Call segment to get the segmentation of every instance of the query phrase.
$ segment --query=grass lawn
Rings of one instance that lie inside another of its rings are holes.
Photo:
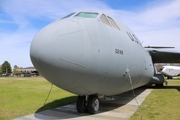
[[[46,103],[48,104],[44,105],[44,103],[51,87],[51,84],[42,77],[26,77],[28,78],[22,77],[0,77],[0,120],[4,120],[11,119],[30,114],[47,109],[75,102],[77,97],[73,94],[65,91],[56,87],[57,86],[53,86],[51,93]]]
[[[0,120],[4,120],[11,119],[41,111],[47,109],[75,102],[77,98],[77,96],[75,95],[58,88],[54,86],[48,99],[45,106],[44,103],[51,87],[51,83],[47,82],[43,77],[31,77],[27,78],[23,77],[0,77]],[[142,115],[142,120],[179,120],[180,118],[180,78],[173,78],[173,80],[168,80],[168,86],[166,86],[162,88],[153,88],[152,92],[149,95],[140,107],[141,112],[137,111],[130,119],[131,120],[141,120],[140,118]]]
[[[173,80],[168,80],[168,86],[166,86],[162,88],[153,88],[152,92],[149,95],[143,103],[141,104],[140,109],[141,112],[137,111],[136,112],[130,119],[131,120],[141,120],[140,118],[141,115],[143,120],[180,120],[180,78],[173,78]]]

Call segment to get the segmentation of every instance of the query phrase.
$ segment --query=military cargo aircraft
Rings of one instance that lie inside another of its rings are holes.
[[[172,78],[180,75],[180,67],[178,66],[164,66],[161,68],[161,72],[165,77],[166,75],[168,79],[172,79]]]
[[[33,64],[40,73],[43,76],[50,82],[60,88],[79,95],[76,104],[77,111],[81,113],[88,112],[91,114],[97,113],[99,109],[99,97],[106,97],[116,95],[131,90],[132,87],[135,88],[149,84],[155,84],[158,86],[163,86],[164,81],[164,77],[160,74],[155,73],[154,63],[176,63],[180,62],[180,53],[169,49],[158,47],[148,47],[144,48],[135,33],[120,21],[108,14],[106,14],[100,11],[90,11],[80,11],[72,13],[46,26],[36,34],[31,44],[30,51],[30,57]]]

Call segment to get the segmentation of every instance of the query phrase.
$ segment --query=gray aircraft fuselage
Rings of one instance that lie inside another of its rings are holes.
[[[154,63],[163,61],[164,62],[173,62],[174,59],[166,59],[167,55],[173,54],[170,58],[175,58],[178,63],[180,54],[161,50],[159,53],[158,49],[148,48],[143,48],[140,41],[132,31],[120,21],[108,15],[98,11],[80,11],[71,14],[48,25],[38,32],[34,38],[31,45],[30,52],[31,61],[35,67],[40,73],[43,76],[49,81],[60,88],[79,95],[77,102],[77,112],[86,112],[87,110],[91,113],[97,113],[99,109],[99,101],[97,96],[103,95],[104,96],[110,96],[119,94],[127,91],[132,88],[136,88],[151,83],[163,85],[164,79],[161,75],[155,74]]]
[[[151,57],[147,51],[143,48],[140,42],[133,32],[126,26],[121,22],[113,18],[119,28],[117,29],[102,22],[100,17],[103,13],[98,12],[98,16],[95,18],[88,18],[75,16],[78,12],[73,15],[67,18],[60,19],[48,25],[41,30],[34,38],[32,42],[30,50],[30,54],[32,62],[38,71],[49,81],[55,85],[70,92],[80,95],[85,95],[98,94],[111,96],[130,90],[131,86],[128,75],[126,73],[128,68],[132,80],[134,89],[135,88],[142,86],[150,82],[154,73],[154,69]]]

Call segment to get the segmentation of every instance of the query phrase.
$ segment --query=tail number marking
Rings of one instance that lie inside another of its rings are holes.
[[[117,49],[115,49],[115,53],[118,54],[123,55],[123,50]]]

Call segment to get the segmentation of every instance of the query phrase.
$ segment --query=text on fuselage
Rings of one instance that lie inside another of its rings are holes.
[[[118,54],[123,55],[123,50],[117,49],[115,49],[115,53]]]

